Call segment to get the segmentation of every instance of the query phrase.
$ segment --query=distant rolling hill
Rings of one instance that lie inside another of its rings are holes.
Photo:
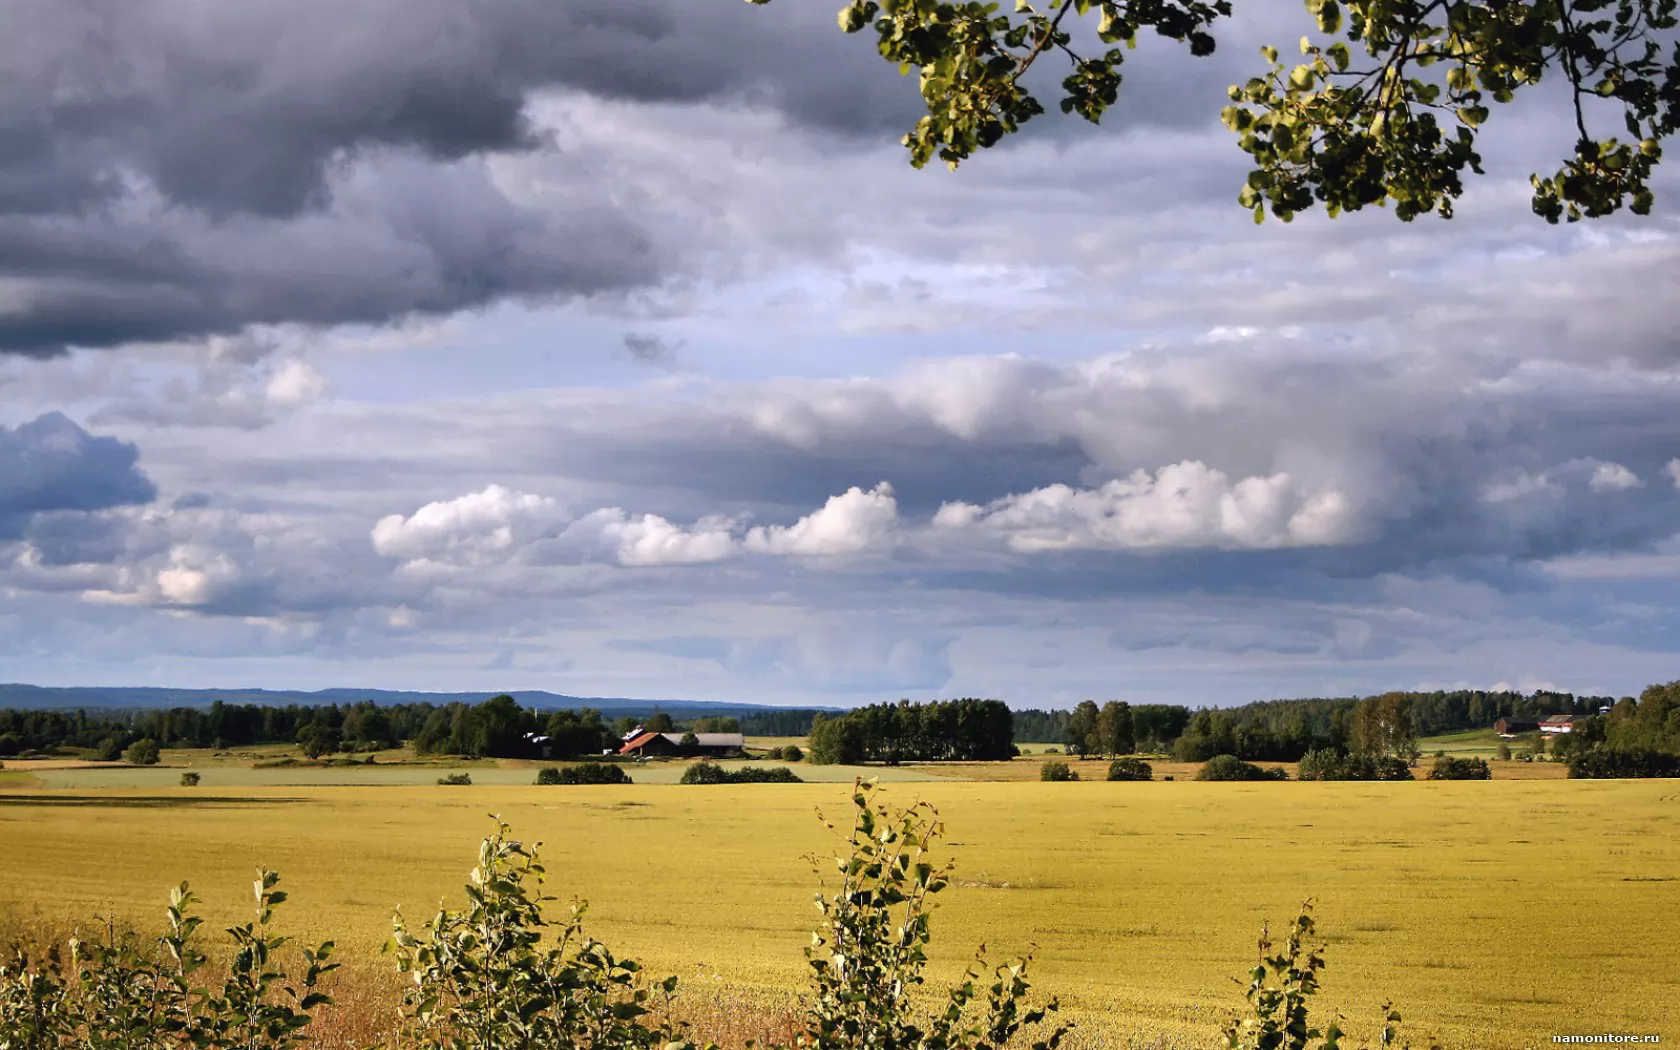
[[[215,702],[272,706],[356,703],[369,700],[378,704],[480,702],[498,693],[494,691],[462,692],[432,692],[339,688],[310,691],[254,689],[181,689],[158,687],[54,687],[0,683],[0,709],[163,709],[179,707],[207,708]],[[712,701],[610,697],[577,697],[537,690],[507,692],[524,706],[540,709],[595,708],[605,714],[646,714],[656,710],[674,714],[724,714],[778,710],[776,705]],[[815,708],[805,705],[800,710],[841,710],[836,708]]]

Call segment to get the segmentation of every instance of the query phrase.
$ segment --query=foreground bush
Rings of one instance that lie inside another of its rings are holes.
[[[1487,762],[1479,758],[1464,758],[1443,757],[1437,758],[1428,776],[1429,780],[1491,780],[1491,771]]]
[[[1410,781],[1415,779],[1411,769],[1404,760],[1391,756],[1378,756],[1363,754],[1344,754],[1334,749],[1321,749],[1308,752],[1299,763],[1297,779],[1305,781]]]
[[[1152,768],[1148,763],[1136,758],[1123,758],[1112,761],[1107,772],[1107,781],[1150,781],[1152,777]]]
[[[261,869],[255,884],[255,920],[227,930],[233,952],[219,991],[201,985],[196,973],[208,962],[196,936],[203,920],[191,913],[196,900],[185,882],[171,892],[166,932],[149,946],[107,924],[102,941],[70,940],[67,959],[55,948],[39,954],[15,944],[0,963],[0,1047],[28,1050],[77,1047],[145,1050],[168,1047],[192,1047],[201,1050],[283,1050],[304,1045],[317,1008],[333,1001],[319,989],[323,977],[338,966],[330,961],[332,941],[299,952],[304,974],[296,981],[277,957],[289,940],[271,932],[274,909],[286,899],[276,873]]]
[[[1281,768],[1267,769],[1229,755],[1220,755],[1208,760],[1197,773],[1195,779],[1199,781],[1255,781],[1288,780],[1287,771]]]
[[[1574,755],[1569,762],[1569,777],[1581,779],[1662,778],[1680,777],[1680,755],[1648,748],[1616,748],[1600,746]]]
[[[442,910],[420,930],[411,930],[399,913],[392,922],[397,969],[412,978],[401,1002],[398,1046],[437,1050],[502,1050],[506,1048],[687,1048],[684,1029],[654,1016],[652,1007],[675,991],[675,977],[648,984],[635,961],[621,960],[583,931],[584,904],[574,903],[567,918],[554,927],[547,922],[542,907],[556,899],[539,893],[544,874],[536,850],[510,838],[510,827],[499,822],[496,833],[482,843],[462,911]]]
[[[536,785],[598,785],[631,784],[633,780],[620,766],[608,763],[592,762],[563,768],[547,767],[540,768],[535,781]]]
[[[437,779],[437,784],[441,786],[470,786],[472,781],[469,773],[465,772],[449,773]]]
[[[1071,768],[1067,762],[1059,760],[1051,760],[1042,763],[1040,771],[1040,780],[1048,782],[1065,782],[1076,781],[1080,779],[1078,772]]]
[[[687,768],[680,780],[681,784],[701,784],[782,783],[803,783],[802,779],[785,766],[770,768],[746,767],[731,771],[713,762],[701,761]]]

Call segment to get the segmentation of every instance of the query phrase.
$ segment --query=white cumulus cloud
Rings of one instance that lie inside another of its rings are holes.
[[[377,554],[415,561],[443,561],[467,564],[479,564],[507,557],[529,537],[558,516],[558,504],[552,499],[492,484],[480,491],[449,500],[428,503],[407,517],[397,513],[380,519],[370,534]]]
[[[1588,484],[1593,491],[1622,491],[1642,487],[1643,483],[1633,471],[1618,463],[1599,462],[1596,466]]]
[[[315,401],[327,392],[327,381],[317,370],[301,359],[294,358],[286,361],[277,368],[266,384],[265,392],[267,401],[273,405],[283,407],[296,407]]]
[[[1356,531],[1353,508],[1345,495],[1334,488],[1307,489],[1285,472],[1232,481],[1226,474],[1197,460],[1164,466],[1153,474],[1142,470],[1094,489],[1077,489],[1061,483],[1005,497],[984,506],[947,502],[934,517],[934,527],[952,529],[979,528],[1001,535],[1012,549],[1025,552],[1056,549],[1275,548],[1328,545],[1349,541]]]
[[[602,537],[615,547],[616,560],[620,565],[631,567],[702,564],[726,560],[739,553],[739,545],[732,533],[733,521],[715,517],[703,518],[691,527],[684,527],[652,513],[630,518],[621,510],[613,508],[591,516],[602,520]]]
[[[823,507],[789,526],[759,526],[749,531],[745,538],[745,548],[756,553],[819,556],[856,554],[889,546],[898,524],[898,509],[892,486],[884,480],[868,492],[854,485],[844,493],[829,498]]]

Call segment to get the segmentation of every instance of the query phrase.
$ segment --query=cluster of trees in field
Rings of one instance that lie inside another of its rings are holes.
[[[1572,778],[1680,777],[1680,681],[1648,686],[1638,698],[1625,698],[1614,705],[1607,714],[1577,719],[1570,733],[1558,736],[1551,743],[1554,760],[1569,762]]]
[[[1013,712],[1014,740],[1018,743],[1070,744],[1079,753],[1096,754],[1100,751],[1087,740],[1102,709],[1091,701],[1085,701],[1072,710],[1021,709]],[[1133,738],[1139,751],[1167,751],[1184,730],[1192,714],[1191,708],[1179,705],[1145,704],[1130,706]]]
[[[879,762],[891,765],[907,761],[984,761],[1009,759],[1014,754],[1012,713],[1004,701],[970,698],[947,701],[871,705],[831,717],[818,714],[810,730],[809,761],[819,764]]]

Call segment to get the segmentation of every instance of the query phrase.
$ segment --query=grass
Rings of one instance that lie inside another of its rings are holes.
[[[936,918],[936,964],[949,975],[981,941],[1004,953],[1037,944],[1040,986],[1061,994],[1082,1026],[1081,1045],[1205,1045],[1236,1006],[1260,922],[1289,920],[1302,897],[1316,897],[1331,959],[1322,1000],[1347,1012],[1357,1033],[1372,1032],[1376,1006],[1392,996],[1414,1032],[1456,1046],[1514,1047],[1549,1044],[1551,1033],[1606,1029],[1674,1033],[1680,1023],[1680,973],[1664,962],[1680,954],[1680,792],[1673,782],[1533,782],[1380,784],[982,783],[931,779],[888,789],[903,802],[921,796],[941,807],[959,873]],[[336,937],[363,975],[376,965],[393,905],[423,921],[443,895],[455,898],[491,811],[545,847],[554,893],[589,898],[591,929],[614,947],[689,982],[691,1009],[770,1025],[801,982],[814,879],[804,855],[836,845],[811,812],[846,815],[845,792],[834,785],[550,788],[488,784],[468,788],[234,787],[207,770],[204,787],[0,794],[0,912],[55,925],[105,911],[155,920],[168,886],[185,877],[206,900],[212,929],[238,916],[254,865],[278,867],[293,898],[280,915],[290,933]]]

